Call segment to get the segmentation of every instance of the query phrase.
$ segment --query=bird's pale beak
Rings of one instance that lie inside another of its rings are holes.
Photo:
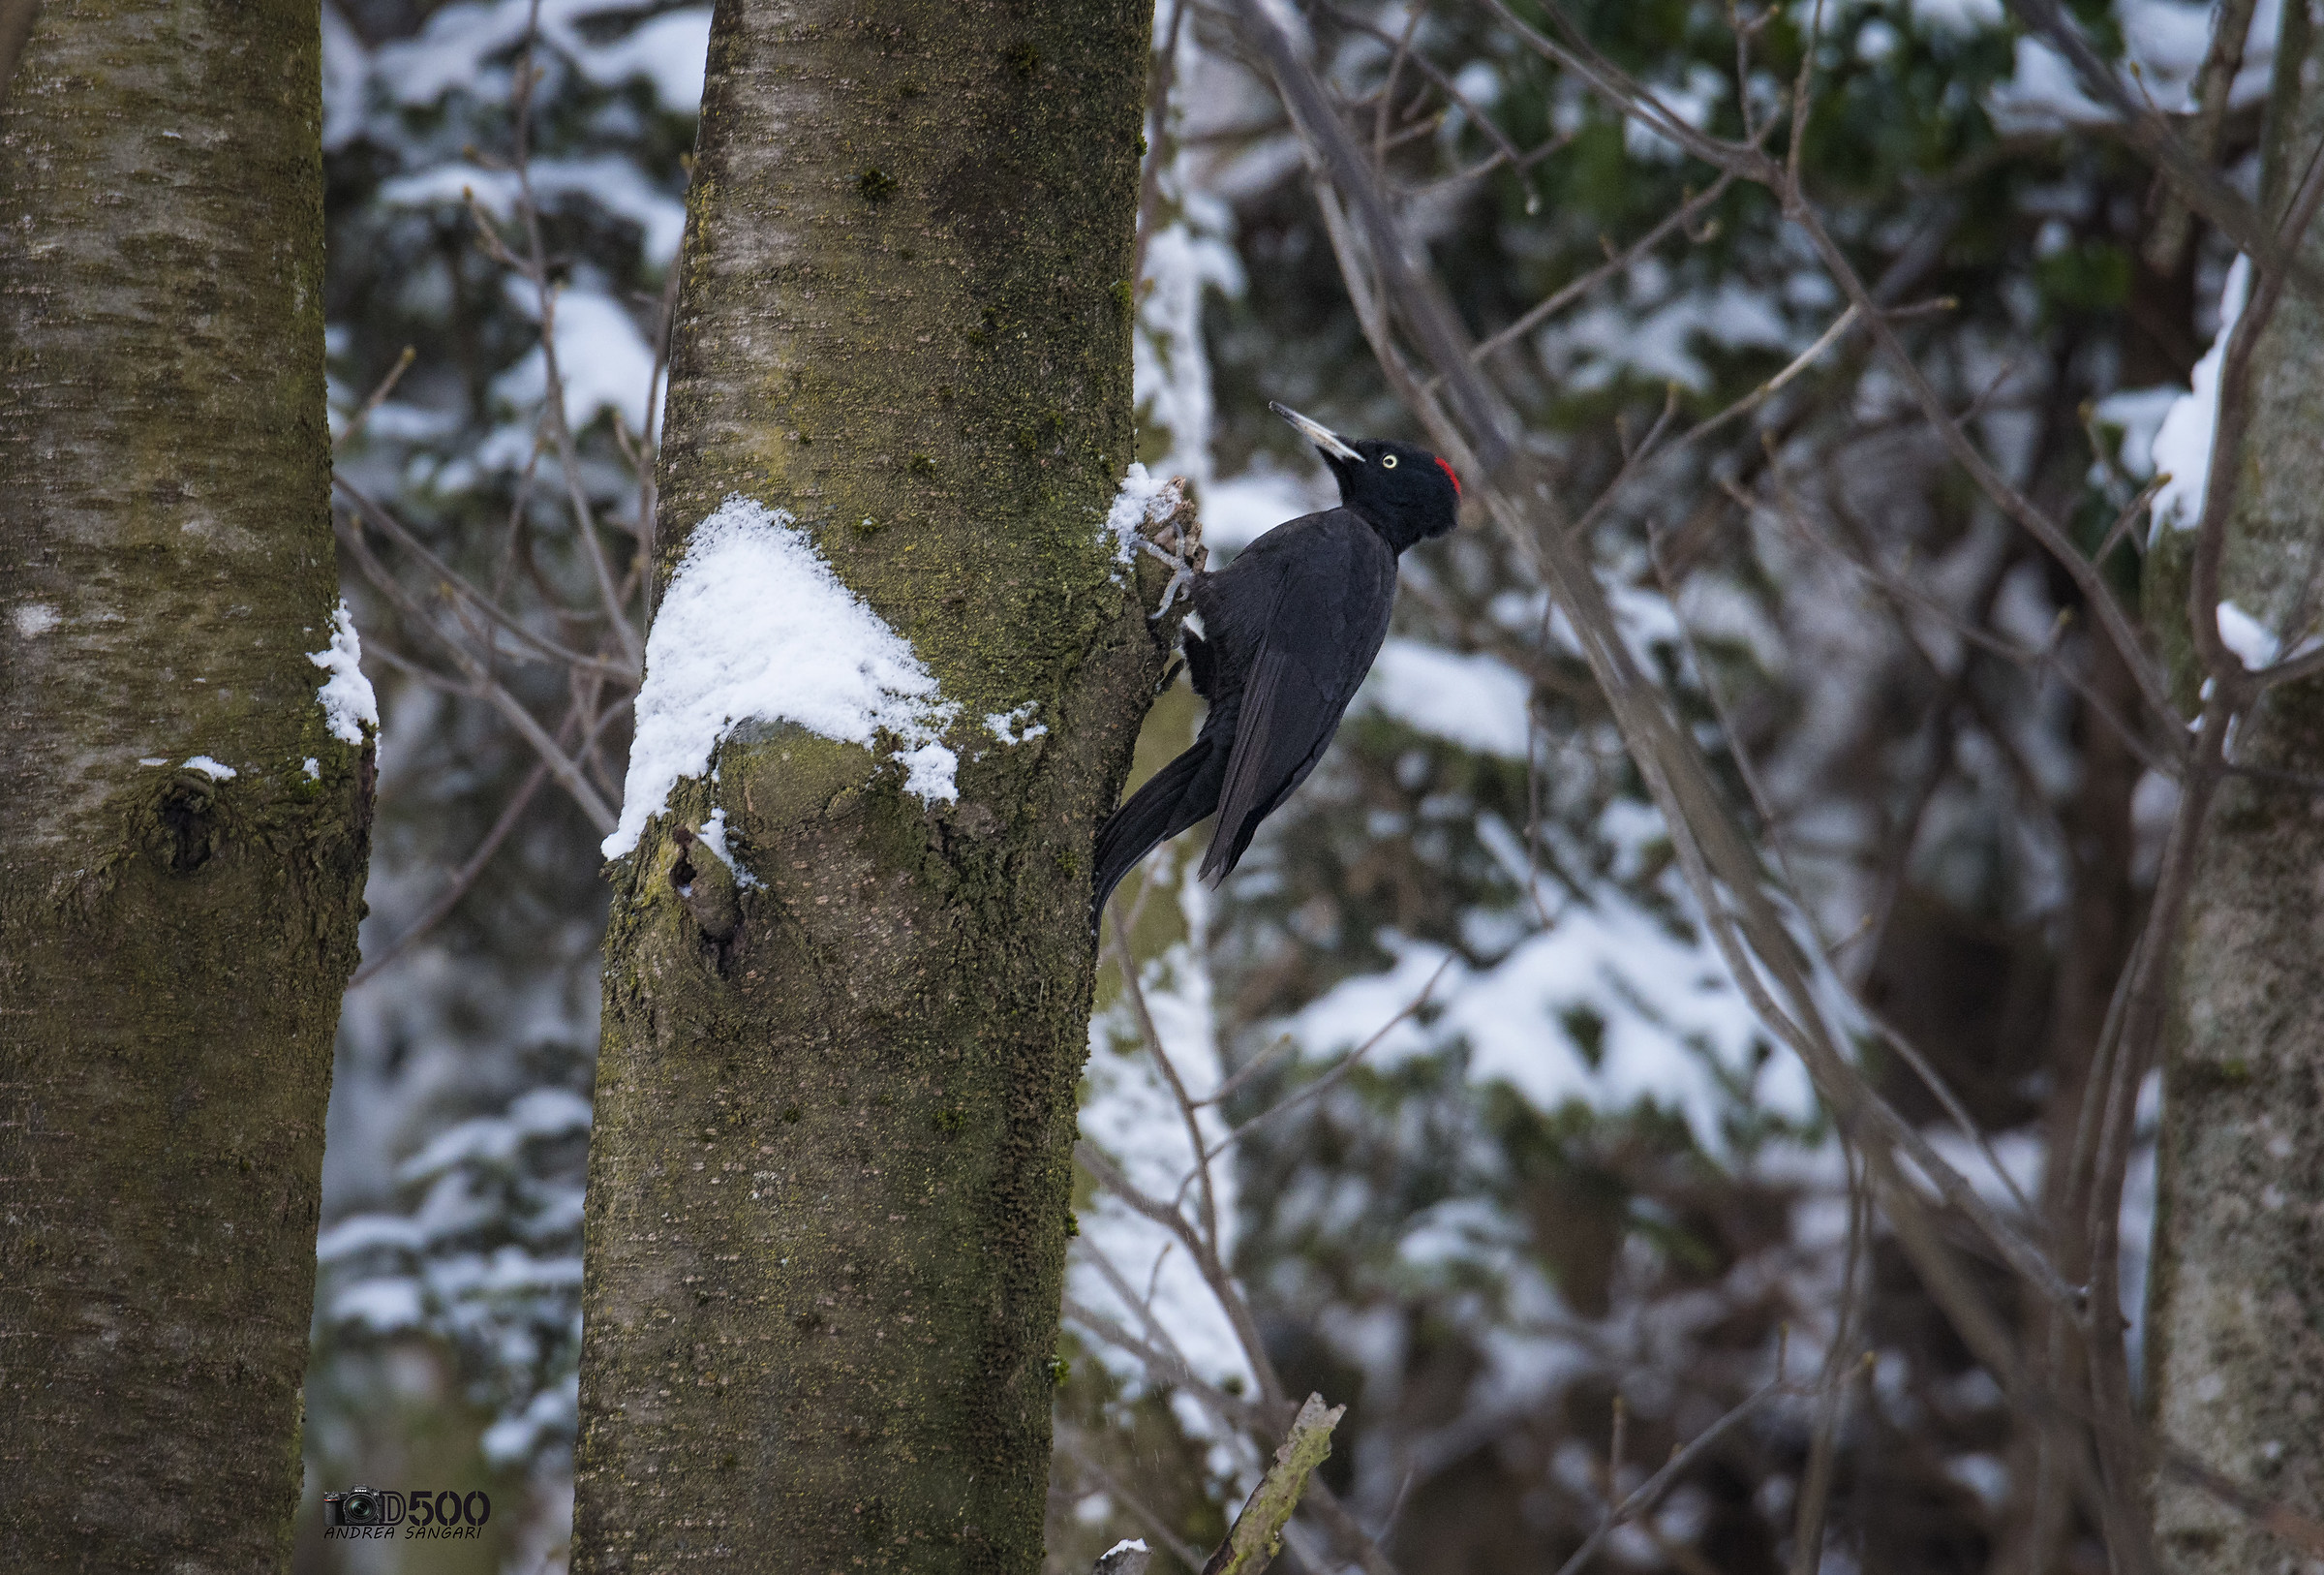
[[[1279,403],[1270,401],[1269,408],[1328,455],[1337,458],[1361,462],[1362,455],[1339,436],[1318,422]]]

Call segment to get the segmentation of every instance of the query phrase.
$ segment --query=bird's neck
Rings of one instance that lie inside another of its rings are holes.
[[[1417,527],[1386,517],[1381,513],[1343,500],[1343,507],[1362,520],[1395,554],[1399,555],[1422,538]]]

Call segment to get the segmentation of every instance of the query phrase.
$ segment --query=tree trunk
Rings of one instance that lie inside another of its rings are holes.
[[[284,1565],[300,1484],[299,1433],[332,1036],[354,947],[367,857],[372,757],[360,723],[334,723],[319,699],[336,599],[324,402],[319,29],[314,5],[278,0],[234,9],[46,0],[0,108],[0,1540],[14,1568],[246,1572]]]
[[[744,727],[719,749],[714,780],[684,782],[615,874],[588,1209],[575,1570],[647,1569],[715,1556],[729,1570],[1034,1570],[1039,1562],[1077,1082],[1091,1004],[1090,837],[1115,798],[1162,660],[1156,633],[1099,537],[1132,447],[1129,270],[1150,14],[1144,0],[972,7],[906,0],[867,13],[799,0],[721,0],[715,15],[676,335],[657,528],[665,580],[697,522],[735,493],[791,511],[842,581],[909,643],[957,708],[958,801],[923,804],[883,756],[785,725]],[[752,888],[675,832],[703,826],[716,807]],[[1031,703],[1046,735],[1007,745],[977,720]]]
[[[2180,943],[2167,1059],[2150,1349],[2154,1405],[2159,1436],[2309,1517],[2324,1513],[2324,991],[2318,989],[2318,957],[2324,957],[2324,796],[2248,776],[2229,779],[2217,793]],[[2296,287],[2286,291],[2251,359],[2250,424],[2241,453],[2213,460],[2239,465],[2237,505],[2226,547],[2221,595],[2286,637],[2315,624],[2324,536],[2324,310]],[[2276,1569],[2288,1549],[2239,1512],[2165,1476],[2156,1493],[2157,1533],[2171,1566],[2191,1575]],[[2324,89],[2316,79],[2318,36],[2302,6],[2286,7],[2267,144],[2267,211],[2278,211],[2324,130]],[[2275,691],[2239,726],[2232,749],[2238,762],[2315,780],[2324,773],[2324,688],[2313,680]],[[2318,233],[2309,233],[2306,256],[2324,256]]]

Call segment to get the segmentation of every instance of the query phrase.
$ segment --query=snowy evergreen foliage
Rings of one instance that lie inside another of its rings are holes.
[[[1214,1060],[1226,1071],[1266,1063],[1219,1113],[1249,1122],[1332,1074],[1337,1082],[1236,1146],[1234,1262],[1290,1390],[1354,1402],[1329,1476],[1403,1570],[1552,1569],[1599,1521],[1615,1398],[1627,1413],[1626,1488],[1778,1372],[1816,1373],[1850,1272],[1844,1162],[1797,1067],[1758,1026],[1701,934],[1668,842],[1569,636],[1503,544],[1482,526],[1408,561],[1397,632],[1332,754],[1204,913]],[[1911,1069],[1868,1045],[1881,1084],[2002,1207],[2041,1195],[2047,1145],[2071,1125],[2095,986],[2101,1011],[2169,785],[2089,746],[2105,730],[2060,674],[1979,648],[1961,627],[2102,675],[2061,575],[1954,478],[1894,381],[1845,337],[1755,416],[1636,480],[1594,522],[1599,563],[1643,662],[1673,683],[1850,981],[1959,1091],[1993,1158],[1958,1134]],[[2226,255],[2211,238],[2162,275],[2139,260],[2149,175],[2120,152],[2069,135],[2089,115],[2044,46],[2012,37],[1993,8],[1827,4],[1804,167],[1833,230],[1894,307],[1915,354],[2021,485],[2097,539],[2137,488],[2111,466],[2118,390],[2145,388],[2145,436],[2201,353]],[[1845,305],[1765,193],[1733,188],[1538,325],[1523,315],[1711,186],[1714,176],[1522,48],[1480,8],[1303,7],[1320,63],[1405,194],[1402,212],[1481,339],[1519,324],[1495,364],[1560,465],[1578,512],[1672,399],[1681,423],[1713,415],[1811,348]],[[1228,547],[1328,497],[1264,405],[1278,397],[1352,433],[1413,433],[1369,359],[1282,111],[1222,29],[1191,12],[1199,54],[1180,74],[1191,181],[1228,208],[1238,264],[1210,298],[1210,540]],[[1855,1275],[1874,1380],[1850,1400],[1824,1568],[1952,1569],[2025,1543],[2031,1440],[1879,1232]],[[1786,1566],[1813,1415],[1803,1404],[1763,1415],[1613,1548],[1629,1566],[1762,1570]],[[1737,136],[1734,32],[1722,7],[1568,6],[1588,39],[1694,123]],[[1074,1569],[1085,1542],[1150,1529],[1102,1443],[1078,1436],[1095,1468],[1059,1498],[1053,1569]],[[2136,5],[2112,36],[2156,93],[2182,93],[2209,40],[2200,7]],[[1763,120],[1791,83],[1811,7],[1761,30],[1749,92]],[[2125,1201],[2125,1307],[2136,1319],[2153,1182],[2138,1169]],[[2235,87],[2245,116],[2265,83],[2266,17]],[[1148,994],[1184,1000],[1182,951],[1149,964]],[[1156,1168],[1183,1136],[1149,1117]],[[1521,174],[1493,158],[1555,142]],[[1152,1300],[1185,1320],[1162,1264]],[[1882,580],[1928,598],[1905,616]],[[2229,167],[2255,127],[2230,120]]]
[[[1554,1568],[1600,1521],[1604,1504],[1774,1375],[1816,1373],[1849,1296],[1860,1311],[1839,1361],[1870,1360],[1846,1403],[1824,1569],[1955,1570],[2027,1544],[2033,1442],[1881,1233],[1851,1229],[1846,1155],[1706,939],[1665,830],[1563,624],[1503,540],[1479,528],[1409,557],[1395,633],[1329,757],[1215,897],[1195,889],[1181,848],[1122,894],[1157,1063],[1130,994],[1102,986],[1083,1131],[1135,1185],[1216,1216],[1218,1244],[1289,1386],[1351,1405],[1324,1477],[1406,1573]],[[1805,900],[1834,966],[1956,1091],[1993,1163],[1898,1057],[1866,1043],[1877,1084],[2003,1207],[2039,1198],[2138,903],[2170,788],[2122,754],[2076,687],[2118,693],[2064,578],[1961,480],[1861,336],[1843,334],[1752,413],[1631,480],[1592,521],[1591,543],[1639,658],[1666,680]],[[447,917],[352,995],[333,1107],[310,1454],[316,1485],[416,1461],[476,1460],[534,1489],[524,1548],[554,1553],[571,1434],[580,1158],[595,1029],[598,828],[551,786]],[[1998,4],[1826,0],[1802,167],[1838,236],[1930,376],[2010,475],[2095,544],[2149,473],[2156,427],[2210,343],[2229,254],[2208,233],[2168,271],[2141,259],[2151,177],[2121,146],[2079,135],[2090,108],[2044,46],[2013,36]],[[1690,423],[1750,392],[1820,340],[1844,303],[1764,191],[1728,186],[1523,47],[1487,9],[1335,0],[1304,9],[1319,62],[1389,163],[1406,221],[1492,358],[1575,501],[1598,497],[1667,408]],[[512,118],[529,4],[372,4],[326,13],[335,395],[345,422],[410,344],[414,365],[341,451],[341,471],[476,583],[508,588],[542,636],[587,646],[590,577],[539,418],[548,385],[535,298],[477,245],[465,195],[505,230],[522,213]],[[1353,434],[1416,436],[1367,351],[1282,110],[1208,11],[1162,0],[1155,28],[1173,86],[1149,205],[1136,339],[1144,462],[1193,482],[1215,553],[1330,499],[1316,464],[1265,411],[1277,398]],[[561,293],[556,343],[584,496],[616,532],[637,521],[662,288],[676,248],[707,10],[543,0],[528,167]],[[1070,1280],[1051,1567],[1077,1572],[1125,1535],[1205,1547],[1261,1458],[1230,1423],[1253,1366],[1212,1288],[1169,1232],[1086,1183]],[[423,642],[361,583],[350,586],[385,718],[370,954],[419,923],[528,778],[533,759],[486,705],[410,675]],[[1787,1568],[1814,1415],[1792,1400],[1757,1412],[1606,1556],[1625,1568]],[[1566,8],[1587,38],[1693,124],[1739,134],[1735,39],[1725,6],[1601,0]],[[2183,93],[2208,39],[2201,7],[2123,0],[2102,38],[2159,98]],[[1785,101],[1815,7],[1791,3],[1757,34],[1745,93],[1761,120]],[[2221,164],[2244,180],[2275,21],[2263,14],[2237,85]],[[1526,313],[1694,202],[1688,218],[1539,323]],[[567,673],[510,665],[503,679],[541,716],[566,703]],[[1195,712],[1182,688],[1164,699],[1141,757],[1173,754]],[[600,789],[617,807],[627,722],[606,726]],[[2134,1179],[2125,1237],[2137,1253],[2153,1189]],[[1252,1122],[1196,1185],[1191,1160]],[[2106,561],[2127,589],[2139,573],[2134,542]]]

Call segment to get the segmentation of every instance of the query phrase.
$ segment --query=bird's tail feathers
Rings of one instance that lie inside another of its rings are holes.
[[[1214,749],[1208,741],[1200,741],[1166,765],[1107,819],[1097,837],[1091,911],[1093,922],[1117,883],[1155,847],[1205,818],[1216,807],[1216,787],[1208,795],[1199,792],[1199,782]]]

